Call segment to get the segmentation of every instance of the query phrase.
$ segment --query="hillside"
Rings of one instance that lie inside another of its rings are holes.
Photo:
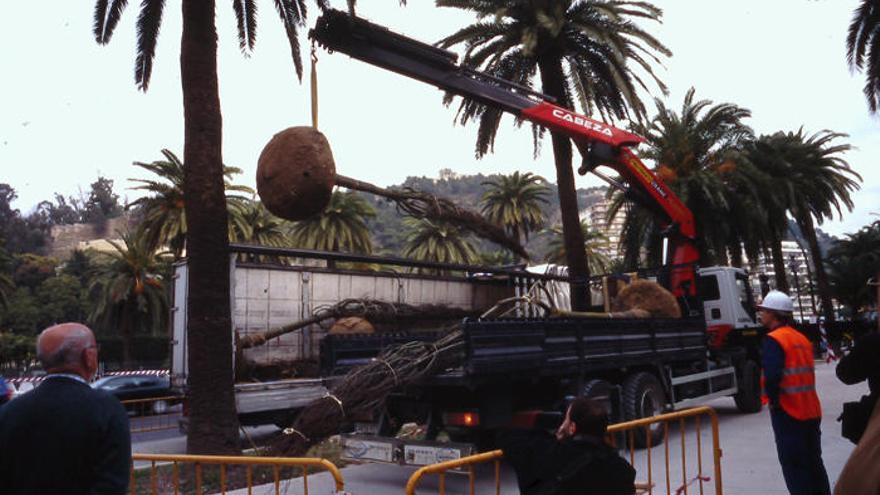
[[[480,199],[486,188],[483,184],[499,175],[458,175],[448,169],[440,170],[440,178],[418,177],[408,177],[403,183],[391,187],[408,187],[452,200],[460,206],[480,212]],[[400,254],[405,240],[405,230],[402,223],[404,216],[397,211],[394,203],[383,198],[369,195],[364,195],[377,211],[377,216],[367,222],[376,244],[376,252],[382,254]],[[548,203],[543,209],[546,219],[545,228],[560,223],[559,200],[555,184],[549,183]],[[606,187],[577,189],[579,209],[592,205],[604,196]],[[526,246],[536,260],[541,258],[546,250],[547,239],[540,235],[535,235]],[[491,252],[496,251],[494,244],[474,238],[475,244],[480,252]]]

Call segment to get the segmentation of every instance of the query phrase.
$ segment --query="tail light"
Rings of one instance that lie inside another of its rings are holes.
[[[480,422],[479,414],[475,412],[456,412],[452,413],[446,413],[443,415],[444,425],[451,426],[474,427],[479,426]]]

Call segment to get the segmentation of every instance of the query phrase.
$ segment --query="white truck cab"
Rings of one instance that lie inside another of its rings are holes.
[[[717,266],[698,269],[698,291],[703,301],[707,330],[712,340],[717,339],[716,343],[720,345],[728,333],[734,329],[748,329],[757,327],[755,306],[756,302],[753,296],[746,271],[740,268]]]

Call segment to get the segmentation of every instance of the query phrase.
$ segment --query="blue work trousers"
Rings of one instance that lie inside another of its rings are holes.
[[[791,495],[830,495],[830,488],[827,474],[821,456],[821,436],[819,419],[802,421],[791,417],[780,408],[776,407],[771,410],[771,420],[777,448],[778,457],[780,461],[786,485]]]

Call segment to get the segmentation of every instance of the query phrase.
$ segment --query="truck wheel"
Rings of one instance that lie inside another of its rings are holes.
[[[623,385],[623,412],[626,420],[633,420],[651,417],[662,413],[665,405],[665,395],[661,383],[653,374],[645,372],[638,372],[626,378]],[[635,446],[644,447],[648,445],[648,435],[645,428],[638,428],[632,431],[635,436]],[[660,423],[649,426],[651,445],[656,445],[661,441],[663,428]]]
[[[739,411],[745,413],[755,413],[760,412],[762,408],[760,379],[761,371],[759,366],[754,360],[747,360],[743,364],[739,381],[738,391],[734,396],[735,403]]]

